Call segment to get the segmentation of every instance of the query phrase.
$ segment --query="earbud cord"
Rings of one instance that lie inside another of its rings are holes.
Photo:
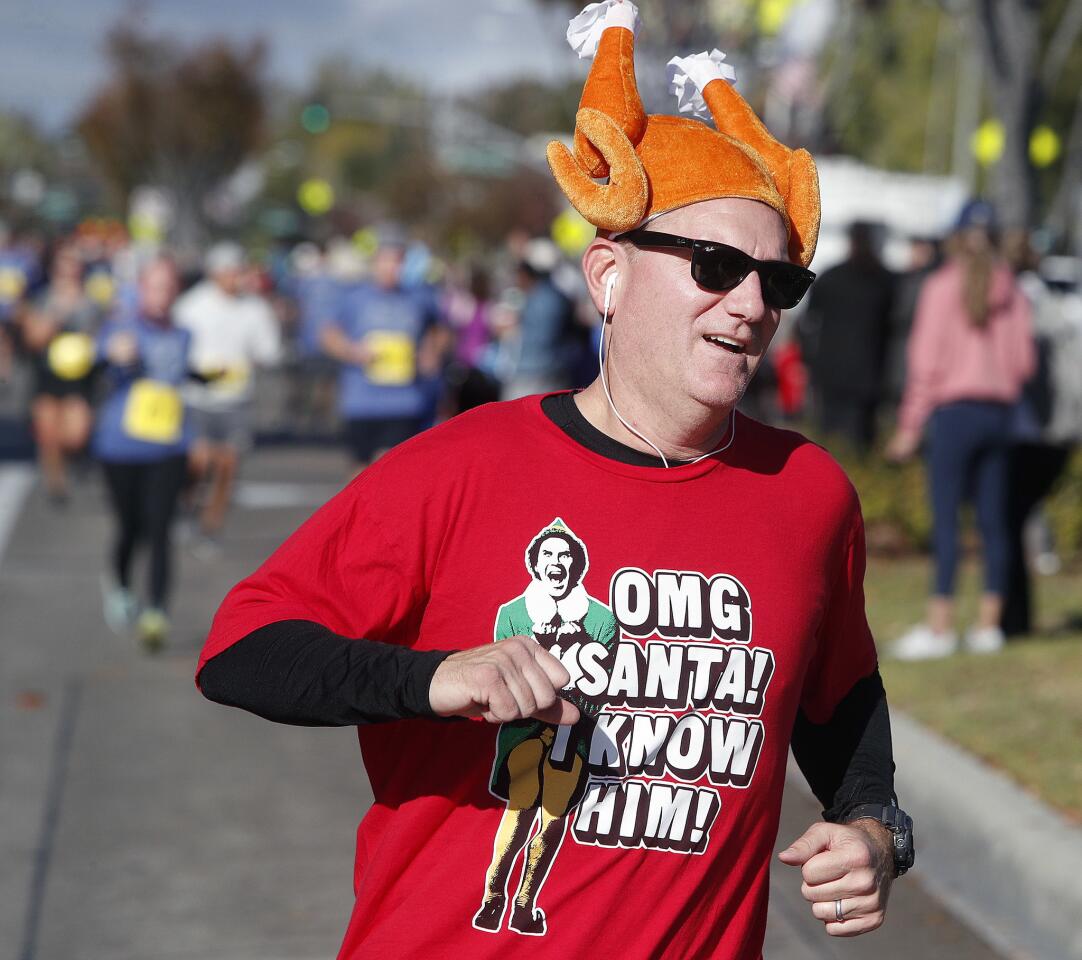
[[[610,304],[611,284],[606,291],[605,305],[601,333],[599,338],[598,357],[600,375],[604,391],[611,409],[619,421],[632,433],[652,448],[658,455],[666,469],[670,467],[669,461],[658,446],[628,423],[617,410],[608,385],[605,370],[605,365],[610,353],[603,351]],[[727,450],[735,438],[735,406],[730,415],[730,426],[728,432],[728,439],[723,445],[684,464],[689,465],[695,464],[706,458]]]

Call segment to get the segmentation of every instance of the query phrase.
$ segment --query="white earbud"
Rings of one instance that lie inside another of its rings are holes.
[[[613,272],[607,279],[606,285],[603,314],[606,321],[610,310],[612,293],[619,276],[618,272]]]

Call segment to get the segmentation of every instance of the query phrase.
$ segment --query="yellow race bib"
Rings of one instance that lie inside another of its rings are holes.
[[[115,284],[110,274],[100,271],[95,271],[85,280],[84,289],[88,297],[101,307],[107,307],[112,303],[115,293]]]
[[[123,415],[123,428],[126,434],[134,439],[165,445],[174,444],[180,439],[183,423],[183,404],[178,391],[167,383],[143,378],[135,381],[130,388]]]
[[[26,275],[16,267],[5,265],[0,267],[0,302],[10,303],[19,300],[26,287]]]
[[[241,393],[246,389],[251,378],[251,367],[246,363],[242,361],[234,365],[220,368],[220,375],[210,381],[209,385],[214,392],[225,394]]]
[[[72,381],[81,379],[89,373],[95,361],[95,344],[89,334],[70,332],[60,334],[51,341],[47,350],[46,358],[49,369],[60,379]]]
[[[372,352],[372,358],[364,368],[370,382],[377,385],[404,386],[413,383],[416,373],[415,347],[411,337],[403,333],[384,331],[375,331],[365,336],[364,343]]]

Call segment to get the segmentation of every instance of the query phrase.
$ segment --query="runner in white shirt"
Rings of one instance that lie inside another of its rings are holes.
[[[205,279],[185,294],[176,305],[177,324],[192,332],[191,362],[195,370],[214,378],[206,383],[193,383],[187,388],[185,398],[195,423],[196,437],[191,449],[190,463],[198,482],[204,480],[210,485],[200,514],[201,550],[214,551],[224,523],[241,455],[251,444],[251,402],[256,368],[277,365],[281,355],[281,334],[271,307],[261,296],[244,293],[241,282],[247,260],[242,249],[234,243],[219,243],[209,250],[205,259]]]

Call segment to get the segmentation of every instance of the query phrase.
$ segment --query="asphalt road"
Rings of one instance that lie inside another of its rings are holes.
[[[106,629],[100,615],[100,577],[110,521],[97,477],[84,479],[67,509],[53,510],[36,490],[21,500],[19,468],[0,468],[0,863],[0,960],[315,960],[334,956],[350,910],[353,830],[371,800],[352,730],[291,729],[208,703],[194,689],[191,670],[211,615],[226,589],[252,569],[344,479],[346,463],[334,451],[264,450],[248,460],[222,557],[199,561],[179,547],[173,642],[167,652],[150,658]],[[830,958],[992,960],[999,956],[922,890],[919,869],[896,885],[886,926],[874,935],[847,940],[829,939],[800,896],[796,871],[774,869],[766,960],[826,960]],[[817,808],[799,788],[787,792],[780,836],[783,847],[817,817]]]

